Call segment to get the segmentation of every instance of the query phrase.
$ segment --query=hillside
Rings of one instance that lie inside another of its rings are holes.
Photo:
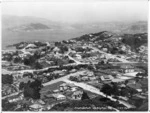
[[[133,50],[138,50],[136,49],[140,47],[140,46],[148,43],[148,38],[146,37],[148,37],[147,33],[140,33],[136,34],[125,34],[122,36],[123,38],[122,42],[125,44],[129,45],[132,49]]]
[[[40,23],[30,23],[30,24],[19,26],[11,28],[8,28],[8,30],[13,31],[32,31],[41,30],[45,30],[50,29],[48,26]]]
[[[147,45],[148,41],[148,40],[147,36],[148,37],[147,33],[143,33],[129,34],[119,34],[107,31],[102,31],[102,32],[86,34],[76,38],[73,38],[73,40],[83,42],[91,43],[95,43],[102,47],[103,49],[103,47],[108,48],[111,52],[114,48],[116,51],[119,50],[119,47],[126,46],[126,48],[129,48],[130,46],[131,51],[135,51],[138,52],[140,46],[145,45]]]

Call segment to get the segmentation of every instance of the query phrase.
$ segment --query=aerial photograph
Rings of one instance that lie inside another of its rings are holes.
[[[116,112],[127,111],[149,111],[148,94],[148,13],[148,0],[105,0],[48,0],[39,0],[35,1],[23,0],[4,0],[1,4],[2,8],[1,9],[1,31],[2,35],[1,56],[1,109],[3,112],[7,111],[11,112],[18,111],[32,112],[39,111],[89,111],[112,111]]]

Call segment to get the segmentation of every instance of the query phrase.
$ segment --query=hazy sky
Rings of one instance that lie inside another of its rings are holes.
[[[117,1],[111,2],[112,0],[105,1],[101,1],[95,0],[86,2],[86,0],[84,0],[73,2],[63,0],[63,2],[54,1],[48,2],[38,2],[12,2],[8,1],[6,2],[2,2],[2,14],[14,15],[21,16],[33,16],[40,17],[56,21],[67,22],[73,23],[76,22],[95,22],[100,21],[98,22],[109,21],[132,21],[147,20],[148,16],[148,0],[143,0],[139,1],[131,0],[130,1],[126,0],[122,0],[121,2]]]

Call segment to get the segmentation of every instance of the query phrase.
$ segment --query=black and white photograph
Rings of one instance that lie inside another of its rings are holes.
[[[16,112],[20,111],[29,112],[42,111],[40,112],[65,111],[79,111],[77,112],[86,111],[90,112],[95,111],[107,112],[111,111],[115,112],[128,111],[149,111],[149,106],[148,99],[149,95],[148,86],[148,27],[149,5],[148,0],[36,0],[2,0],[1,5],[1,87],[1,108],[2,112]]]

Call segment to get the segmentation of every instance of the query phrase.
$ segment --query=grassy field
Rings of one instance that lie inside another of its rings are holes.
[[[66,83],[61,81],[59,82],[58,82],[54,84],[46,86],[41,89],[41,92],[46,92],[52,90],[58,89],[60,84],[64,83]]]

